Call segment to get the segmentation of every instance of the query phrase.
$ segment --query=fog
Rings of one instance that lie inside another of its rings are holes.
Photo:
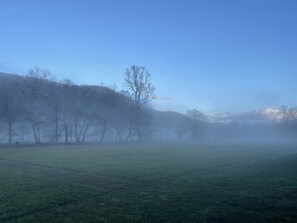
[[[297,13],[297,0],[114,0],[0,0],[0,223],[55,223],[59,222],[84,223],[102,222],[107,223],[267,223],[297,223]]]
[[[22,144],[43,144],[121,143],[129,143],[182,142],[218,144],[216,143],[235,144],[259,143],[263,144],[296,143],[297,123],[297,109],[284,106],[259,112],[251,112],[244,115],[224,115],[222,119],[220,115],[213,116],[203,113],[197,108],[190,109],[184,114],[173,111],[158,111],[152,106],[151,102],[156,99],[154,86],[150,74],[146,68],[134,65],[126,69],[123,75],[124,88],[119,90],[101,85],[78,85],[69,80],[57,81],[49,70],[38,68],[30,68],[26,76],[4,73],[0,73],[0,140],[1,144],[17,145]]]

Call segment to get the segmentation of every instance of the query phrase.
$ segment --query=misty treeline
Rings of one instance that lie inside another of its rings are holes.
[[[5,141],[10,144],[17,142],[35,142],[36,144],[45,143],[83,143],[89,141],[99,142],[108,141],[118,141],[116,142],[135,140],[139,141],[148,139],[149,121],[148,109],[145,108],[146,103],[150,100],[154,90],[151,82],[149,73],[142,67],[133,66],[127,69],[125,75],[126,91],[118,92],[114,89],[108,87],[97,85],[92,86],[78,85],[73,84],[70,80],[56,81],[53,76],[48,70],[37,68],[29,69],[27,76],[21,76],[1,73],[0,90],[0,128],[1,138]]]
[[[215,122],[198,110],[194,109],[190,110],[184,115],[173,111],[161,112],[154,109],[150,106],[150,101],[154,98],[154,89],[150,74],[144,67],[132,66],[124,72],[124,90],[118,91],[114,88],[107,87],[102,85],[77,85],[69,80],[57,81],[48,70],[37,68],[30,69],[25,77],[13,74],[0,73],[0,142],[9,144],[28,143],[71,143],[134,142],[144,142],[160,140],[176,140],[206,142],[235,141],[245,140],[274,139],[284,133],[292,133],[293,137],[297,131],[297,109],[284,107],[280,109],[280,119],[270,123],[251,125],[236,123],[229,123]]]

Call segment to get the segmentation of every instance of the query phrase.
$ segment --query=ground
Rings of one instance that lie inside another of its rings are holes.
[[[0,222],[70,222],[205,222],[297,222],[297,146],[273,145],[212,145],[161,144],[157,145],[78,145],[56,146],[28,146],[0,147]]]

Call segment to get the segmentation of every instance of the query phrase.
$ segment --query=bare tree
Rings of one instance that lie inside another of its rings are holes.
[[[185,120],[182,122],[178,128],[176,133],[180,136],[186,135],[190,140],[197,140],[202,133],[203,132],[203,128],[205,124],[206,120],[206,116],[201,112],[195,109],[192,109],[187,111]]]
[[[289,121],[289,108],[286,106],[281,106],[279,110],[280,112],[281,121],[286,125]]]
[[[132,98],[135,103],[136,107],[141,107],[146,103],[151,100],[152,97],[154,93],[155,89],[152,84],[151,80],[151,76],[149,72],[144,68],[146,67],[136,66],[134,65],[130,67],[132,68],[126,69],[125,76],[125,84],[130,97]]]
[[[52,75],[48,70],[42,69],[36,67],[34,68],[30,68],[28,72],[28,80],[27,84],[22,86],[21,91],[22,97],[24,101],[22,104],[23,105],[22,112],[26,119],[30,124],[32,128],[34,137],[35,143],[41,143],[41,128],[45,125],[44,118],[45,114],[44,110],[46,106],[45,103],[47,102],[44,100],[45,92],[46,94],[45,87],[46,86],[45,82],[51,79]]]
[[[68,80],[64,80],[62,83],[62,89],[61,102],[62,100],[61,107],[61,121],[63,126],[64,134],[64,141],[67,145],[71,139],[72,127],[71,121],[73,120],[73,113],[75,104],[77,103],[74,92],[75,92],[75,87],[72,81]]]
[[[62,131],[61,130],[62,124],[61,120],[62,112],[62,105],[64,102],[60,99],[62,99],[61,95],[63,94],[61,85],[56,82],[53,82],[49,83],[49,91],[47,95],[45,96],[48,97],[44,100],[47,100],[49,105],[47,109],[48,116],[47,120],[48,124],[47,128],[49,141],[53,143],[58,143]]]
[[[136,125],[136,131],[137,137],[139,141],[143,138],[146,127],[148,123],[147,124],[148,117],[144,117],[148,114],[144,110],[144,105],[151,100],[154,93],[155,89],[152,84],[151,77],[150,73],[144,67],[132,65],[129,69],[126,69],[125,76],[125,84],[127,91],[129,97],[133,100],[135,109],[134,122],[136,123],[130,123]],[[131,135],[133,129],[131,126],[129,135]]]
[[[76,95],[75,97],[77,101],[74,105],[73,110],[74,131],[75,139],[76,143],[84,143],[88,132],[90,128],[94,122],[95,116],[94,114],[95,100],[94,88],[85,86],[81,86],[74,92]]]
[[[281,106],[280,109],[281,124],[287,129],[290,130],[297,131],[297,107],[294,107],[290,108],[286,106]]]
[[[1,86],[0,93],[0,117],[1,125],[2,129],[6,130],[7,135],[8,139],[8,144],[12,144],[12,139],[14,131],[13,127],[19,117],[19,112],[17,98],[13,89],[12,86],[6,85],[8,86]]]

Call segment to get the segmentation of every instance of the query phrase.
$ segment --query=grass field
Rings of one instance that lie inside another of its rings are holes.
[[[206,146],[198,145],[93,145],[22,147],[0,147],[0,222],[153,222],[277,222],[297,222],[297,146],[228,146],[210,145]]]

